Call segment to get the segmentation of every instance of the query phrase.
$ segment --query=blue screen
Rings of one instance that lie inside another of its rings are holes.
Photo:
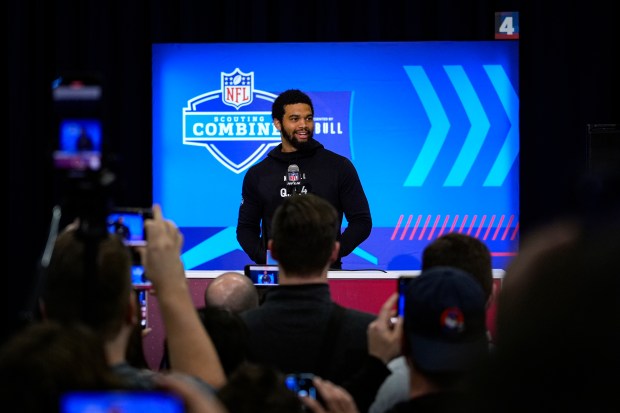
[[[96,391],[88,392],[73,391],[62,395],[60,406],[60,413],[109,412],[137,413],[141,412],[162,413],[182,413],[185,411],[183,401],[176,395],[159,391]]]
[[[349,158],[355,164],[370,204],[374,227],[369,238],[343,260],[343,269],[419,270],[422,249],[432,240],[449,231],[463,232],[484,240],[493,254],[494,268],[504,268],[517,249],[519,231],[519,89],[517,41],[448,42],[153,44],[153,201],[161,204],[165,215],[177,223],[185,235],[183,258],[187,270],[240,269],[251,262],[236,240],[235,231],[244,173],[281,141],[271,120],[271,104],[280,92],[295,87],[309,94],[315,106],[315,138],[328,148]]]

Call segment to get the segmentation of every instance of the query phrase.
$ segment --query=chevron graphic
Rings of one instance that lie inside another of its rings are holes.
[[[461,66],[445,66],[444,68],[450,79],[470,121],[471,126],[466,139],[456,160],[447,178],[444,183],[444,186],[461,186],[469,172],[485,140],[487,134],[490,128],[490,123],[486,115],[483,107],[469,79]]]
[[[495,119],[490,119],[484,108],[483,100],[461,65],[444,65],[444,69],[451,84],[455,91],[471,125],[457,157],[452,166],[443,186],[448,187],[457,187],[462,186],[473,166],[486,139],[492,123]],[[424,183],[439,156],[451,126],[451,122],[435,89],[422,66],[405,66],[404,69],[420,99],[431,125],[421,150],[403,185],[413,187],[421,187]],[[519,131],[518,120],[519,98],[509,79],[501,65],[484,65],[483,67],[510,123],[510,127],[503,145],[493,163],[483,185],[487,187],[497,187],[502,186],[512,167],[519,153],[518,142]]]
[[[422,186],[442,147],[450,127],[450,123],[441,103],[427,75],[421,66],[405,66],[404,68],[419,96],[429,119],[431,126],[428,134],[421,151],[413,167],[405,181],[403,186]]]
[[[500,65],[489,65],[484,67],[494,87],[506,113],[510,121],[511,126],[505,141],[495,162],[491,170],[484,183],[484,186],[501,186],[505,180],[519,152],[519,99],[504,70]]]

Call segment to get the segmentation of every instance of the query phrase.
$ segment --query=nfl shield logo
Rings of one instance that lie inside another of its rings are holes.
[[[290,171],[292,172],[288,172],[288,181],[291,182],[295,182],[299,180],[299,172],[297,171]]]
[[[239,68],[236,68],[234,72],[228,73],[221,72],[222,98],[223,103],[238,109],[243,106],[250,104],[253,99],[253,83],[254,72],[246,73],[241,72]]]

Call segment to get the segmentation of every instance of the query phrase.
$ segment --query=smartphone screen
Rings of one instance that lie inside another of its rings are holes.
[[[262,265],[258,264],[254,265],[250,264],[245,266],[244,271],[245,275],[249,277],[255,285],[259,286],[266,285],[276,285],[279,283],[278,278],[278,265]]]
[[[75,171],[98,170],[101,168],[102,158],[102,127],[100,119],[88,118],[64,118],[59,121],[59,139],[57,147],[53,154],[54,166],[58,169],[71,170]]]
[[[135,289],[139,306],[140,318],[140,325],[143,330],[148,327],[148,304],[147,300],[148,294],[148,290],[144,289]]]
[[[144,220],[152,216],[150,209],[136,208],[117,208],[107,216],[107,225],[109,233],[114,233],[122,237],[126,245],[135,246],[146,245],[146,238],[144,226]]]
[[[312,398],[317,399],[317,390],[313,383],[314,374],[308,373],[296,373],[286,375],[285,379],[285,383],[288,388],[293,391],[300,396],[307,396]]]
[[[131,272],[132,284],[135,289],[149,289],[153,286],[150,281],[146,275],[144,268],[141,264],[133,264],[131,268]]]
[[[397,306],[397,312],[400,317],[404,316],[406,290],[410,282],[413,278],[413,276],[400,276],[397,280],[398,301]]]
[[[108,412],[139,413],[137,412],[164,413],[182,413],[185,411],[182,399],[174,394],[161,391],[75,391],[66,393],[61,397],[60,404],[60,413]]]

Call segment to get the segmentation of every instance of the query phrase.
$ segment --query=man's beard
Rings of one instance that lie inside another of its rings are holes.
[[[307,129],[308,135],[308,139],[304,142],[300,142],[295,136],[294,138],[294,133],[290,134],[283,128],[281,131],[282,137],[292,146],[297,150],[302,151],[308,147],[313,138],[313,131]]]

